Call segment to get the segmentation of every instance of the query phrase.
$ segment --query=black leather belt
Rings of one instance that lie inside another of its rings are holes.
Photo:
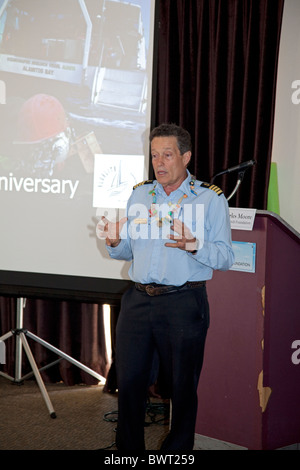
[[[135,283],[135,285],[136,289],[140,291],[145,292],[150,296],[154,296],[161,295],[174,292],[177,292],[193,288],[204,287],[206,286],[206,281],[201,281],[189,282],[189,281],[184,284],[180,286],[166,285],[162,285],[153,283],[151,284],[147,284]]]

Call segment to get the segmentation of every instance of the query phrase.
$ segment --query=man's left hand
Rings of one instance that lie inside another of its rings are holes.
[[[188,227],[187,227],[178,219],[174,219],[173,226],[172,224],[171,229],[177,234],[173,235],[171,234],[167,237],[176,242],[174,243],[166,243],[165,245],[166,247],[177,248],[187,251],[192,252],[197,250],[197,244],[198,246],[197,240],[192,234]]]

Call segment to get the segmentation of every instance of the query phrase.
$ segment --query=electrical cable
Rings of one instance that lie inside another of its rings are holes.
[[[146,409],[146,420],[148,417],[151,421],[145,421],[144,426],[147,427],[153,424],[160,425],[168,425],[169,421],[169,416],[170,408],[169,403],[151,403],[149,399]],[[114,410],[104,414],[103,419],[104,421],[113,423],[118,421],[118,411]],[[99,449],[102,450],[106,450],[111,448],[116,445],[115,441],[106,447]],[[161,415],[163,416],[160,418],[156,418]],[[115,428],[114,431],[115,433],[117,428]]]

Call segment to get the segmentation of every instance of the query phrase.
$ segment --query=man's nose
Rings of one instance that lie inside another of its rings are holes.
[[[156,160],[157,167],[158,166],[160,166],[164,164],[164,159],[162,155],[159,155]]]

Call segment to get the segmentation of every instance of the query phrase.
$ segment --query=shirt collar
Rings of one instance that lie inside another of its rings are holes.
[[[173,192],[179,191],[183,193],[184,194],[188,194],[190,190],[190,184],[189,184],[192,179],[192,177],[188,169],[185,171],[187,172],[187,176],[180,186],[174,191]],[[161,194],[165,194],[165,192],[161,184],[156,181],[158,180],[155,180],[155,186],[157,190],[157,193]]]

